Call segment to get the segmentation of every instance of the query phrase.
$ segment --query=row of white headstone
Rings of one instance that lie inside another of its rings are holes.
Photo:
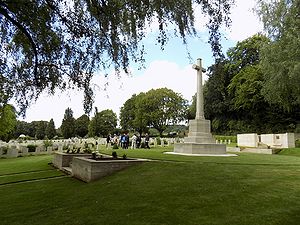
[[[216,144],[231,144],[231,140],[230,139],[228,140],[216,140]]]
[[[0,158],[10,158],[22,156],[44,154],[51,154],[56,151],[61,152],[68,151],[66,150],[75,151],[78,149],[85,149],[87,145],[89,149],[99,150],[100,145],[106,145],[106,138],[102,138],[94,139],[95,138],[84,139],[72,138],[74,139],[52,140],[52,146],[45,147],[44,141],[40,140],[28,141],[10,141],[9,143],[1,142],[0,140]],[[160,145],[158,145],[158,138],[150,138],[150,142],[149,144],[155,147],[160,146],[164,147],[165,146],[169,146],[174,143],[183,142],[183,139],[173,138],[161,138]],[[35,151],[31,152],[27,146],[30,145],[36,145]],[[141,140],[144,142],[144,139]]]
[[[6,147],[2,146],[1,148],[0,146],[0,158],[4,157],[5,158],[12,158],[22,156],[32,155],[45,154],[50,154],[54,152],[55,151],[52,146],[48,146],[47,148],[44,146],[37,146],[34,152],[30,152],[28,147],[22,146],[12,146]]]

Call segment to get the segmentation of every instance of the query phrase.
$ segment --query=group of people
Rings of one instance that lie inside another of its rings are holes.
[[[122,148],[123,149],[128,149],[129,147],[130,139],[128,133],[123,133],[123,134],[119,136],[115,134],[113,136],[110,134],[107,136],[106,141],[106,148],[108,148],[112,145],[116,145]],[[133,134],[131,138],[131,149],[133,149],[140,148],[142,141],[142,140],[141,136],[134,134]],[[144,144],[144,148],[150,149],[149,142],[150,138],[147,132],[144,139],[145,146]]]

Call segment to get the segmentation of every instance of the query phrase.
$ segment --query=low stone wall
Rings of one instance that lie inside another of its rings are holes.
[[[119,171],[131,166],[143,163],[148,161],[150,160],[142,159],[132,159],[122,160],[124,159],[116,160],[115,159],[109,160],[95,160],[87,158],[79,157],[74,157],[72,163],[72,175],[77,178],[84,181],[85,182],[89,182],[97,180],[103,177],[111,174],[117,171]]]
[[[74,157],[91,157],[91,154],[79,154],[73,153],[75,154],[68,153],[64,153],[58,152],[54,154],[54,157],[52,161],[53,165],[57,168],[61,170],[64,167],[70,167],[70,165]]]

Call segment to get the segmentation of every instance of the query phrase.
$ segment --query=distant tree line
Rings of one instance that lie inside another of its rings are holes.
[[[40,139],[44,139],[46,138],[51,139],[56,136],[57,136],[57,131],[56,131],[53,119],[52,118],[49,122],[47,121],[33,121],[29,123],[24,121],[17,121],[15,129],[13,134],[13,138],[17,138],[21,135],[24,135],[33,138]]]
[[[16,120],[16,113],[11,106],[1,118],[0,124],[7,127],[6,132],[2,131],[1,139],[7,141],[13,138],[17,138],[24,135],[30,138],[39,139],[67,138],[78,137],[82,138],[87,137],[105,137],[109,134],[118,134],[122,132],[136,132],[141,134],[152,131],[153,135],[161,135],[165,130],[169,133],[172,133],[172,130],[183,131],[182,125],[177,127],[176,125],[185,121],[188,108],[188,101],[184,99],[180,94],[166,88],[153,89],[145,93],[135,94],[123,104],[120,114],[120,127],[118,127],[118,118],[116,113],[109,109],[99,111],[95,106],[94,114],[91,118],[87,115],[83,115],[78,118],[74,118],[72,109],[68,107],[65,111],[61,126],[56,130],[54,120],[46,121],[34,121],[29,123],[24,121],[20,121]]]

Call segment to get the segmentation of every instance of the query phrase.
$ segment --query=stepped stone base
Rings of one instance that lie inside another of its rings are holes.
[[[174,152],[176,153],[195,154],[226,154],[226,145],[222,144],[218,144],[208,143],[207,144],[203,143],[179,143],[174,145]]]
[[[179,143],[174,145],[174,153],[191,154],[213,154],[217,155],[226,154],[226,145],[222,144],[216,144],[214,139],[211,133],[210,126],[210,122],[209,120],[201,119],[196,119],[194,120],[190,120],[189,125],[189,132],[188,137],[184,137],[184,143]]]

